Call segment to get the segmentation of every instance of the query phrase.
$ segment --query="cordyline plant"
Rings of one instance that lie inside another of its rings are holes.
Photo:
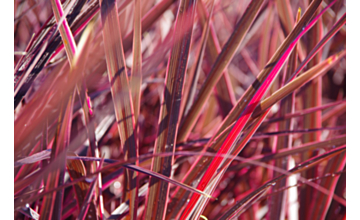
[[[346,108],[345,61],[346,17],[345,0],[77,0],[25,1],[15,0],[14,52],[14,219],[132,219],[159,220],[182,219],[328,219],[346,219]]]

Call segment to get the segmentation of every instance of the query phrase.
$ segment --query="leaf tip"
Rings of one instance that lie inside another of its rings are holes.
[[[203,215],[200,215],[200,218],[206,220],[208,220],[208,218]]]

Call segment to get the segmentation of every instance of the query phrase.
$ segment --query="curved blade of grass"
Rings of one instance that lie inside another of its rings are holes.
[[[94,178],[94,176],[102,172],[105,172],[116,167],[123,166],[129,169],[149,175],[155,177],[153,178],[158,178],[163,181],[166,181],[175,185],[186,189],[194,193],[198,193],[204,196],[210,198],[214,198],[207,194],[192,187],[172,179],[168,177],[158,173],[156,173],[150,170],[145,169],[135,165],[129,164],[135,162],[140,158],[131,158],[130,160],[122,161],[118,161],[92,173],[90,173],[85,176],[83,176],[68,183],[63,184],[56,188],[52,188],[47,191],[37,194],[33,196],[29,197],[25,194],[19,196],[15,198],[15,205],[14,203],[15,209],[23,206],[27,203],[30,203],[44,196],[66,188],[73,185],[78,183],[84,181],[89,178]],[[142,156],[142,158],[152,158],[155,156],[168,157],[174,154],[171,152],[169,153],[162,153],[158,155],[152,155],[154,154]],[[49,170],[45,170],[38,172],[41,176]],[[193,152],[189,152],[184,155],[193,155]],[[100,158],[95,158],[91,161],[98,161]],[[57,162],[58,158],[54,161]],[[79,159],[78,158],[73,159]]]
[[[134,111],[133,109],[136,137],[136,142],[138,146],[139,142],[139,134],[138,117],[140,113],[140,102],[141,94],[142,72],[142,62],[141,39],[141,0],[135,0],[134,5],[134,21],[133,28],[134,26],[133,35],[133,62],[132,71],[130,79],[130,86]],[[131,212],[137,212],[137,208],[130,207]],[[127,219],[136,219],[136,215],[130,216],[131,217]],[[133,192],[137,194],[138,189]],[[138,188],[138,183],[136,183],[136,188]],[[138,200],[135,205],[138,206]],[[135,186],[131,186],[132,189]],[[129,175],[130,179],[132,177]]]
[[[51,193],[59,189],[63,189],[67,187],[71,186],[87,179],[92,178],[96,175],[101,172],[105,172],[118,166],[129,165],[127,164],[131,163],[136,160],[149,158],[156,157],[166,157],[174,154],[171,152],[166,153],[143,155],[138,158],[133,158],[129,160],[125,161],[113,161],[113,164],[107,166],[95,172],[89,174],[80,178],[65,184],[61,186],[56,189],[52,189],[46,192],[42,192],[42,193],[25,201],[19,201],[19,199],[25,199],[24,195],[17,197],[15,203],[15,208],[20,207],[26,203],[30,203],[35,200],[42,197],[47,194]],[[241,161],[245,163],[249,163],[251,165],[262,166],[266,168],[273,169],[277,169],[277,172],[283,173],[288,175],[286,171],[257,161],[246,158],[242,158],[238,156],[235,157],[231,155],[219,155],[222,157],[227,159],[231,158],[237,161]],[[214,157],[219,156],[214,153],[188,152],[175,152],[174,155],[192,156],[196,156],[196,155],[200,156],[202,155],[210,157]],[[98,161],[102,159],[97,158],[74,157],[75,160],[82,159],[80,160]],[[313,184],[310,185],[318,189],[328,195],[330,194],[325,189],[320,187]],[[335,199],[341,203],[345,202],[334,195],[334,199]],[[163,179],[159,173],[157,176],[166,182],[167,180],[166,176]],[[196,193],[198,192],[191,187],[188,187],[190,191]],[[152,172],[148,170],[145,170],[146,174],[152,175]],[[176,181],[173,183],[176,185],[183,186]],[[306,179],[300,178],[300,180],[306,183]],[[208,197],[207,194],[203,194],[203,192],[201,192],[204,196]],[[145,169],[139,169],[139,173],[140,172]]]
[[[252,159],[257,161],[264,162],[268,161],[268,160],[280,158],[286,156],[297,153],[300,153],[309,149],[314,149],[323,148],[332,145],[338,145],[345,144],[346,139],[346,135],[340,135],[340,136],[330,139],[319,142],[313,142],[299,146],[289,150],[281,150],[275,153],[255,156],[248,159],[250,160]],[[23,159],[15,162],[16,166],[34,163],[46,159],[50,159],[50,150],[45,150],[43,151]],[[72,156],[68,153],[67,158],[69,160],[97,161],[101,161],[101,158],[94,157]],[[173,154],[171,153],[162,153],[160,154],[155,154],[143,155],[139,156],[138,160],[145,160],[150,159],[155,156],[168,156]],[[237,170],[245,167],[251,164],[246,164],[246,163],[242,163],[228,169],[230,170]],[[109,159],[104,159],[104,163],[114,163],[118,161]],[[174,155],[184,155],[184,152],[180,151],[176,151]],[[181,146],[184,144],[178,144]],[[205,140],[207,143],[208,139]]]
[[[174,180],[166,176],[149,170],[142,168],[138,166],[133,166],[135,165],[128,164],[123,166],[126,167],[148,175],[151,175],[151,177],[157,178],[160,180],[165,181],[165,179],[167,183],[171,183],[182,187],[182,188],[198,194],[205,196],[205,197],[215,199],[215,198],[205,193],[194,188],[177,181]]]
[[[134,131],[135,126],[133,105],[129,85],[122,42],[117,11],[117,4],[115,0],[100,0],[101,18],[103,26],[103,35],[109,81],[111,84],[111,92],[113,99],[115,112],[121,143],[121,148],[124,149],[125,154],[125,158],[134,158],[138,156],[138,148]],[[137,219],[138,197],[138,173],[130,170],[127,171],[128,182],[126,183],[129,190],[126,194],[126,198],[129,198],[130,204],[130,219]]]
[[[204,105],[208,99],[214,86],[218,81],[222,74],[224,69],[226,68],[244,38],[260,9],[263,2],[263,0],[257,1],[251,1],[246,11],[240,20],[237,24],[234,31],[220,53],[210,71],[207,77],[205,82],[200,90],[195,102],[190,109],[188,115],[184,119],[179,131],[178,140],[179,142],[186,141],[190,132],[194,126],[202,110]]]
[[[158,136],[155,142],[154,153],[167,152],[174,152],[179,124],[180,108],[185,72],[187,67],[190,44],[192,36],[192,27],[194,19],[196,0],[181,0],[178,11],[174,32],[173,45],[169,59],[165,80],[166,82],[163,95],[162,95],[164,103],[161,104],[159,120]],[[169,186],[168,182],[160,181],[157,179],[150,177],[149,184],[149,189],[145,214],[145,219],[163,219],[167,205],[167,199],[169,191]],[[165,158],[154,158],[152,162],[151,169],[154,172],[160,173],[165,176],[170,176],[174,157],[172,156]]]
[[[226,219],[232,219],[240,214],[244,211],[243,209],[245,205],[252,201],[251,200],[255,198],[260,199],[256,197],[256,196],[260,194],[266,190],[270,187],[274,185],[279,181],[284,178],[288,176],[287,174],[282,174],[284,175],[279,176],[268,182],[261,187],[260,187],[244,198],[243,200],[236,202],[236,204],[220,217],[221,220]],[[325,160],[335,156],[341,153],[346,150],[346,146],[342,146],[328,152],[324,154],[311,158],[305,162],[288,171],[289,175],[293,174],[295,174],[308,169],[312,167]],[[309,180],[308,183],[310,183]]]

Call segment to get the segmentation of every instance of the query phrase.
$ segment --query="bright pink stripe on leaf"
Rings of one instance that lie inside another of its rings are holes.
[[[236,142],[241,133],[242,129],[243,129],[255,108],[260,101],[266,91],[269,87],[279,71],[287,59],[289,55],[299,40],[317,21],[324,12],[336,2],[334,1],[326,7],[307,25],[289,46],[284,53],[276,63],[269,75],[258,90],[250,101],[243,113],[242,113],[217,153],[218,156],[215,157],[206,171],[203,177],[199,183],[197,189],[203,191],[206,187],[219,167],[224,158],[219,155],[228,154],[232,147]],[[193,194],[183,213],[182,220],[188,218],[191,212],[190,211],[194,208],[200,197],[198,194]]]

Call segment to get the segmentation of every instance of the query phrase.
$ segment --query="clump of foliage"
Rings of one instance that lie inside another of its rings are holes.
[[[345,54],[346,24],[345,0],[224,0],[73,0],[29,1],[15,0],[14,54],[14,207],[15,219],[273,219],[346,219],[346,125]]]

